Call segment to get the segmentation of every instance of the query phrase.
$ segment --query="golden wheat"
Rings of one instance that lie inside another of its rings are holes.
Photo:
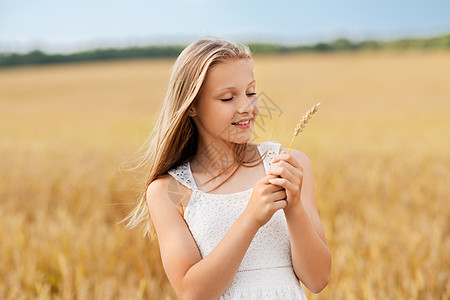
[[[256,57],[259,86],[270,92],[271,99],[287,99],[276,102],[281,108],[294,108],[281,118],[272,117],[265,128],[255,127],[258,142],[274,138],[285,144],[290,143],[292,132],[282,125],[298,123],[298,103],[290,99],[288,91],[297,90],[296,99],[326,99],[326,109],[321,111],[320,121],[303,133],[302,151],[307,154],[313,164],[317,206],[333,259],[330,283],[319,295],[313,294],[305,288],[308,300],[339,299],[450,299],[450,208],[448,179],[450,175],[449,103],[450,52],[401,54],[377,53],[358,54],[286,55],[278,57]],[[142,232],[125,230],[122,225],[116,225],[129,211],[140,194],[137,188],[138,177],[145,184],[145,175],[124,176],[116,170],[143,142],[154,121],[168,81],[173,60],[139,60],[97,63],[26,67],[0,70],[0,219],[0,299],[97,299],[178,300],[164,272],[158,242],[142,238]],[[260,118],[273,108],[260,97]],[[267,128],[274,127],[274,137]]]
[[[308,111],[297,124],[293,134],[293,139],[292,137],[291,143],[287,152],[288,154],[292,146],[294,140],[298,133],[303,131],[303,129],[306,125],[308,123],[309,119],[311,119],[313,114],[318,111],[320,104],[320,102],[319,102]]]

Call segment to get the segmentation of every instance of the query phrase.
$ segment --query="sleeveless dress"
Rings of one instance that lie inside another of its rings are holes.
[[[283,209],[279,209],[275,212],[270,220],[258,230],[251,243],[234,278],[226,291],[219,299],[244,299],[248,300],[257,299],[307,299],[304,291],[293,270],[289,234],[286,220]],[[253,187],[247,190],[230,194],[216,194],[206,193],[198,189],[196,184],[188,161],[180,166],[171,169],[167,172],[185,186],[192,190],[192,195],[185,209],[184,218],[199,249],[202,258],[206,257],[222,239],[233,224],[245,209],[252,193]],[[268,149],[268,152],[263,162],[266,173],[273,164],[269,161],[278,154],[281,144],[267,141],[259,144],[258,149],[261,155]]]

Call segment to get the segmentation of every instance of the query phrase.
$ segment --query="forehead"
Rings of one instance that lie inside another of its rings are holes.
[[[253,69],[251,63],[245,60],[235,60],[230,62],[222,63],[218,64],[209,70],[205,79],[204,85],[206,90],[213,91],[218,91],[228,87],[246,87],[250,82],[254,80]]]

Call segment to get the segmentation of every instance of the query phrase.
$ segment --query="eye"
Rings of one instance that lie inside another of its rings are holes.
[[[225,99],[220,99],[224,102],[229,101],[233,99],[233,97]],[[247,94],[247,96],[254,96],[258,94],[255,93],[251,93]]]

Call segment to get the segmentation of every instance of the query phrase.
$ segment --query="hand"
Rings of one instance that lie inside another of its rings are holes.
[[[284,188],[286,192],[287,205],[284,209],[285,213],[297,207],[302,205],[300,197],[303,179],[303,169],[299,162],[291,155],[286,153],[286,150],[281,153],[272,159],[272,162],[277,164],[271,168],[267,171],[267,175],[271,175],[269,182],[274,185],[280,186]]]
[[[269,182],[270,177],[266,175],[262,178],[256,183],[249,201],[243,213],[250,217],[252,223],[256,224],[258,228],[264,225],[270,220],[272,216],[278,209],[286,207],[287,203],[286,198],[286,194],[284,189]]]

